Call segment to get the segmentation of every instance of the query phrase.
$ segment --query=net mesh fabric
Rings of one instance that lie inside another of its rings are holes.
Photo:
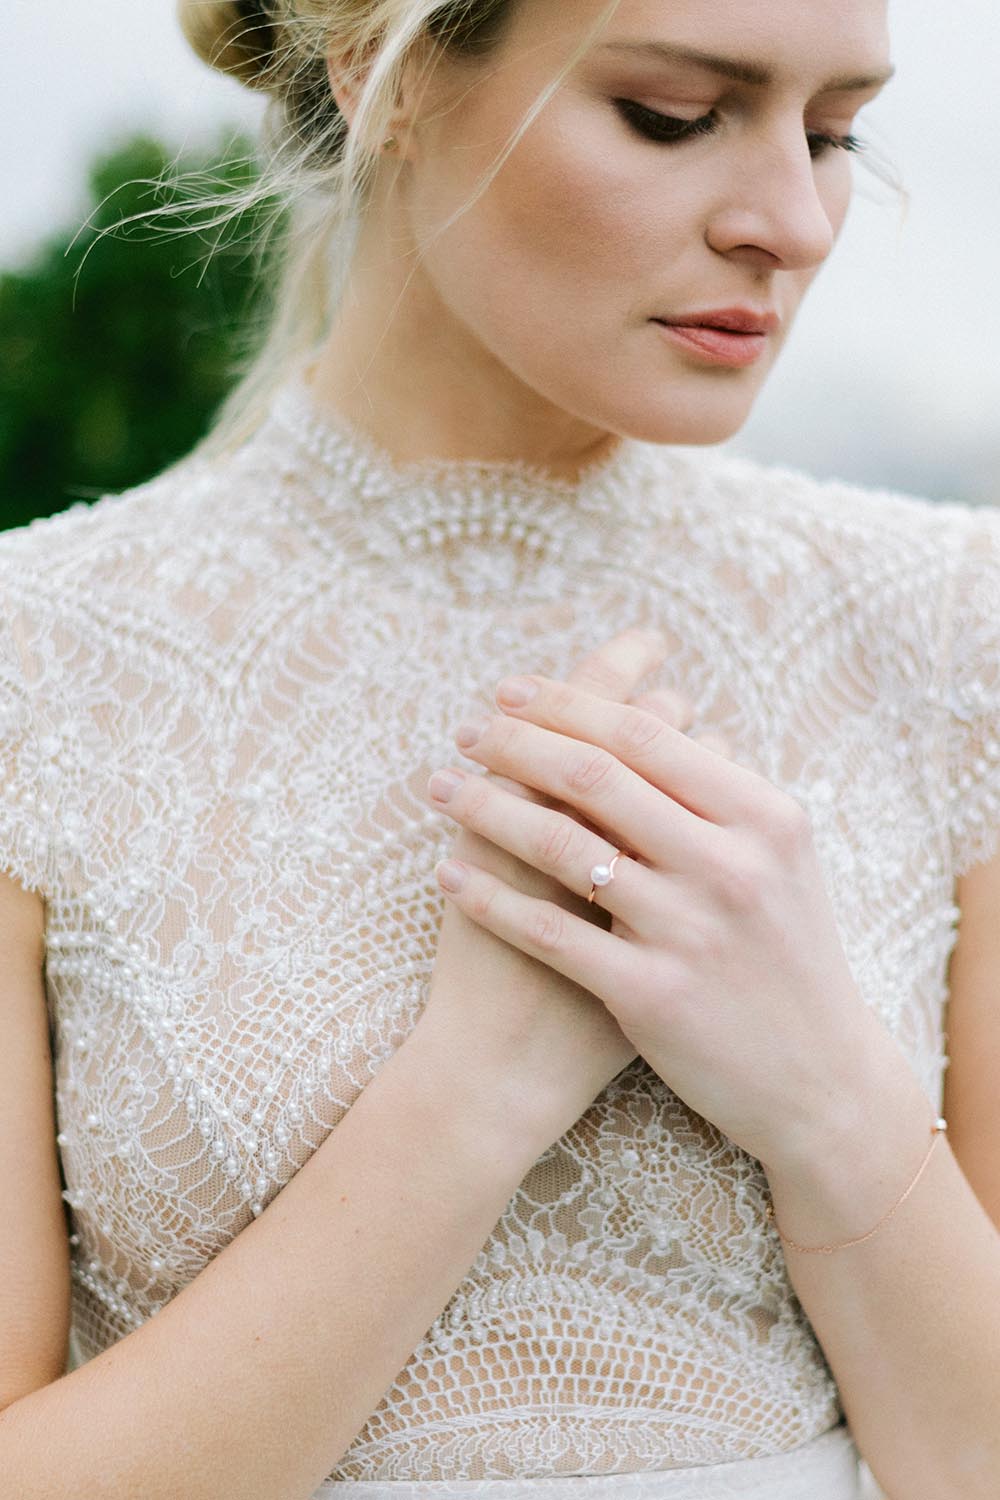
[[[826,482],[726,455],[627,443],[575,485],[517,465],[394,466],[358,433],[321,412],[295,376],[252,441],[222,464],[192,461],[137,489],[8,535],[0,543],[4,631],[0,647],[0,864],[47,897],[47,968],[59,1134],[73,1255],[74,1362],[83,1362],[150,1318],[277,1196],[415,1024],[425,1001],[443,903],[432,872],[454,835],[423,793],[429,772],[454,760],[453,727],[470,712],[490,711],[496,679],[518,669],[563,677],[586,650],[634,623],[660,626],[671,648],[649,685],[675,688],[695,703],[694,731],[719,730],[743,762],[799,798],[809,812],[846,952],[862,993],[900,1042],[936,1109],[941,1105],[947,961],[955,939],[954,877],[993,851],[1000,817],[1000,521],[997,514]],[[833,1377],[789,1282],[761,1168],[638,1061],[625,1070],[529,1172],[465,1278],[330,1479],[433,1484],[639,1473],[780,1455],[825,1434],[843,1415]]]

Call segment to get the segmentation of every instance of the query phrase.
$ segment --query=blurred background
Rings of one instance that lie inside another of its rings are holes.
[[[263,306],[261,279],[240,240],[253,226],[237,224],[221,253],[204,237],[164,235],[150,225],[94,241],[97,228],[165,200],[134,179],[154,178],[166,162],[232,176],[222,163],[246,150],[256,131],[264,100],[201,65],[182,40],[171,0],[103,0],[99,8],[66,5],[64,0],[7,0],[0,70],[0,126],[7,145],[0,164],[0,528],[121,490],[154,474],[194,445],[230,383],[237,330]],[[861,117],[856,132],[890,162],[909,193],[909,206],[857,161],[855,198],[840,244],[808,296],[780,362],[747,426],[726,447],[764,460],[938,499],[1000,504],[1000,289],[995,248],[1000,238],[1000,187],[991,122],[997,96],[1000,8],[993,0],[896,0],[892,7],[896,79]]]

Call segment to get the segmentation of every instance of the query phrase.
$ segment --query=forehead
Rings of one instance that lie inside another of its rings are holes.
[[[641,54],[603,52],[608,43],[661,43],[746,61],[749,72],[764,73],[777,85],[793,85],[806,78],[819,84],[830,78],[867,77],[891,66],[887,0],[732,0],[619,0],[618,7],[589,47],[587,55],[644,61]],[[608,0],[543,0],[522,7],[521,20],[541,37],[562,37],[572,49],[597,24]],[[652,53],[645,60],[651,68],[657,65]]]

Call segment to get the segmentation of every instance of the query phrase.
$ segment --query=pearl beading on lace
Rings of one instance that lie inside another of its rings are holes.
[[[426,1000],[442,906],[431,872],[453,837],[419,791],[465,713],[490,707],[494,682],[512,668],[562,675],[591,646],[629,624],[658,624],[672,645],[656,684],[684,691],[698,718],[806,807],[858,988],[899,1040],[932,1099],[944,1076],[945,969],[955,938],[954,874],[994,845],[1000,800],[1000,519],[835,485],[728,457],[630,446],[575,488],[513,466],[449,465],[399,471],[355,434],[331,426],[294,386],[250,442],[221,466],[199,461],[136,490],[0,539],[0,834],[8,866],[47,895],[47,977],[53,1026],[58,1136],[71,1223],[75,1346],[86,1358],[154,1315],[280,1192],[414,1025]],[[338,1478],[384,1480],[565,1472],[582,1474],[754,1456],[763,1441],[791,1449],[837,1421],[837,1389],[791,1290],[780,1243],[761,1229],[767,1184],[759,1167],[638,1063],[627,1069],[530,1171],[456,1292],[338,1469]],[[552,1379],[566,1387],[564,1408],[552,1415]]]
[[[643,488],[660,477],[648,446],[626,438],[609,458],[590,466],[576,482],[557,479],[521,462],[427,461],[399,465],[343,419],[319,411],[308,389],[298,380],[290,382],[276,398],[263,442],[277,454],[292,437],[302,458],[314,462],[313,478],[322,507],[322,520],[299,517],[305,534],[319,546],[329,545],[331,518],[363,521],[360,539],[367,555],[384,563],[404,563],[422,553],[453,543],[508,542],[553,562],[599,560],[609,532],[616,527],[645,529],[651,519]],[[678,475],[688,473],[684,458],[675,456]]]

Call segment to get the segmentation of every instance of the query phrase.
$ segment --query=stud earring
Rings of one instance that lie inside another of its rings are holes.
[[[382,150],[390,150],[397,145],[397,139],[394,135],[383,142]]]

